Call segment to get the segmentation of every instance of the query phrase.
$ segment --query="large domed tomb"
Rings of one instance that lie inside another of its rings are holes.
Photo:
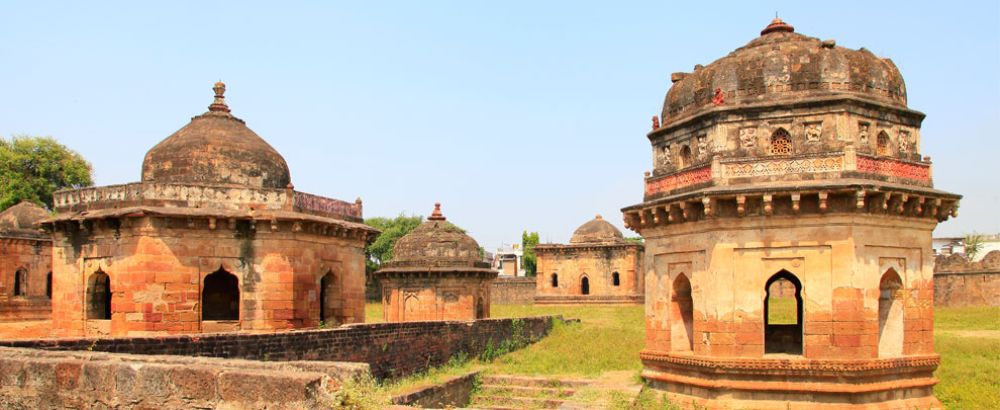
[[[498,273],[482,258],[478,243],[461,229],[447,222],[437,202],[431,216],[412,231],[398,240],[394,246],[392,260],[384,263],[374,276],[381,286],[384,320],[394,322],[485,319],[490,317],[490,288]]]
[[[641,278],[641,257],[643,248],[641,244],[626,241],[619,229],[598,215],[574,231],[568,244],[540,244],[535,247],[537,258],[536,293],[535,304],[634,304],[643,302],[643,282]]]
[[[940,407],[933,395],[933,372],[940,360],[933,347],[933,261],[930,236],[936,224],[956,215],[960,196],[933,188],[930,157],[922,156],[920,126],[925,115],[908,107],[904,80],[895,64],[864,49],[851,49],[797,33],[792,26],[776,18],[753,40],[716,61],[687,73],[673,73],[663,108],[647,135],[653,152],[653,169],[646,176],[643,202],[623,209],[625,225],[645,237],[646,345],[642,353],[644,379],[682,403],[695,402],[710,408],[741,407],[821,408],[851,405],[862,407]]]
[[[364,321],[365,244],[378,232],[362,223],[362,201],[348,202],[295,191],[284,158],[231,112],[225,101],[225,84],[214,85],[215,98],[207,111],[149,150],[144,159],[140,183],[59,191],[54,196],[56,215],[44,222],[54,237],[53,336],[84,336],[166,334],[229,331],[271,331]]]

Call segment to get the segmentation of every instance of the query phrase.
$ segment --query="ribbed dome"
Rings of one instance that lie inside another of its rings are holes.
[[[50,216],[42,207],[28,201],[22,201],[0,213],[0,231],[35,231],[40,229],[36,224]]]
[[[441,215],[440,204],[436,204],[435,210],[427,220],[412,231],[398,240],[394,247],[393,260],[386,265],[390,268],[417,267],[450,267],[463,266],[471,268],[489,268],[488,264],[482,261],[478,243],[460,229],[446,222],[446,218]]]
[[[583,224],[575,231],[570,240],[570,244],[599,243],[603,244],[616,243],[624,243],[623,234],[618,229],[608,222],[604,220],[600,215],[596,215],[594,219]]]
[[[693,73],[678,73],[671,76],[675,82],[667,93],[662,113],[664,123],[671,122],[697,112],[702,108],[718,105],[726,107],[730,106],[817,98],[848,94],[906,108],[906,91],[903,79],[898,69],[891,60],[878,57],[866,49],[854,50],[836,46],[832,40],[825,41],[795,33],[793,27],[776,18],[757,38],[726,56],[704,67],[697,67]]]
[[[149,150],[144,159],[142,174],[142,182],[179,183],[285,189],[291,182],[288,167],[282,156],[264,140],[246,126],[244,121],[231,115],[224,101],[225,84],[217,83],[214,89],[216,93],[215,101],[206,113],[192,118],[191,122]]]

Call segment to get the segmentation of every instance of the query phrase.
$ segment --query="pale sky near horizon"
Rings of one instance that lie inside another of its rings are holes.
[[[138,181],[144,152],[204,111],[212,99],[211,84],[220,79],[228,83],[227,100],[233,112],[286,157],[297,190],[348,200],[363,197],[366,217],[430,213],[435,201],[442,201],[444,214],[491,251],[503,243],[519,242],[522,230],[538,231],[543,242],[566,242],[574,229],[599,213],[624,231],[619,208],[641,202],[643,171],[651,169],[650,146],[645,136],[669,86],[670,73],[706,65],[755,38],[776,12],[802,34],[836,41],[839,46],[868,49],[895,62],[906,80],[910,108],[927,113],[922,129],[922,152],[934,159],[934,187],[964,195],[959,217],[939,226],[936,236],[1000,232],[1000,189],[997,181],[1000,145],[1000,2],[736,2],[729,4],[694,2],[469,2],[283,2],[280,8],[264,2],[33,2],[3,3],[0,27],[0,135],[49,135],[84,155],[93,165],[97,186]]]

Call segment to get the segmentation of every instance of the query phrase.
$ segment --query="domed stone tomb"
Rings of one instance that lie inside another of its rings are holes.
[[[639,243],[625,241],[622,232],[598,215],[594,219],[583,224],[573,233],[569,244],[541,244],[535,247],[537,258],[535,304],[643,303],[643,283],[641,279],[641,257],[644,247]]]
[[[36,204],[24,201],[0,212],[0,322],[44,320],[50,318],[51,286],[52,242],[50,237],[38,224],[50,216],[48,212]],[[16,336],[22,337],[37,336],[27,327]]]
[[[363,224],[361,201],[349,202],[294,191],[284,158],[231,113],[224,99],[225,84],[216,83],[215,98],[207,113],[192,118],[191,122],[147,152],[140,183],[59,191],[54,196],[56,215],[44,222],[54,236],[53,335],[60,336],[142,335],[228,331],[267,331],[364,322],[365,244],[378,232]]]
[[[436,204],[433,213],[426,221],[395,243],[392,261],[383,264],[381,269],[375,272],[375,279],[381,284],[384,320],[393,322],[442,320],[469,320],[490,318],[490,287],[498,274],[482,257],[478,243],[459,228],[447,222],[440,209],[440,204]]]
[[[643,377],[654,387],[666,391],[678,403],[695,403],[712,408],[918,408],[941,407],[933,395],[934,371],[940,360],[933,347],[933,262],[931,234],[936,224],[956,215],[960,196],[933,188],[930,158],[921,155],[920,127],[925,115],[907,107],[905,82],[893,63],[862,48],[856,50],[796,33],[793,27],[776,18],[758,37],[719,60],[688,73],[674,73],[662,112],[647,135],[653,152],[653,171],[646,176],[644,202],[623,209],[626,226],[645,237],[646,346],[641,355],[644,366]]]

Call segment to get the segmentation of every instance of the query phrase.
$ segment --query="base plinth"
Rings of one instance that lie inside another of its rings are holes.
[[[641,355],[645,367],[642,375],[652,388],[665,392],[672,402],[683,407],[702,407],[712,409],[734,409],[741,408],[764,409],[774,408],[787,409],[913,409],[944,408],[933,395],[933,386],[938,382],[932,375],[940,360],[936,354],[885,359],[855,360],[813,359],[784,355],[759,358],[715,358],[679,353],[644,351]]]

